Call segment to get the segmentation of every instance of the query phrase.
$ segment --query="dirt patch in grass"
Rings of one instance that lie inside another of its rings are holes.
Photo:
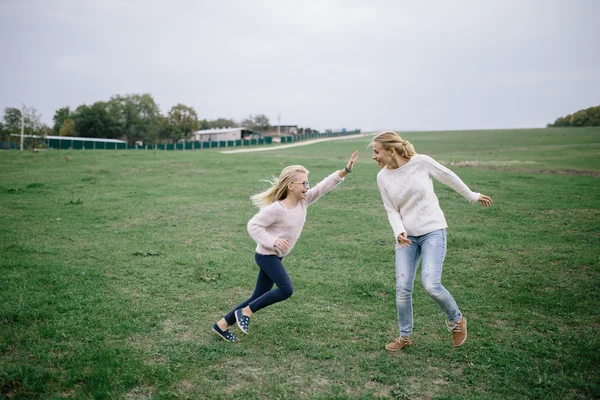
[[[398,385],[389,392],[394,398],[428,400],[432,399],[445,389],[444,386],[448,385],[445,379],[440,378],[433,381],[419,377],[414,377],[414,376],[406,379],[403,385]]]
[[[134,400],[151,399],[153,396],[155,389],[152,387],[144,386],[142,387],[138,387],[134,388],[127,393],[125,398],[129,400]]]
[[[511,166],[508,164],[496,164],[484,162],[472,161],[467,161],[463,162],[454,162],[449,164],[454,167],[471,168],[512,172],[546,174],[560,175],[581,176],[585,176],[600,177],[600,171],[568,169],[533,169]]]
[[[541,170],[535,170],[532,172],[547,174],[569,175],[576,176],[585,176],[600,177],[600,171],[582,170],[575,170],[571,169],[561,170],[550,170],[545,169]],[[527,170],[517,171],[520,172],[527,172]]]
[[[506,327],[507,325],[506,321],[498,319],[491,319],[489,323],[486,325],[493,327]]]
[[[164,334],[176,339],[184,341],[194,341],[198,339],[191,331],[190,327],[186,325],[178,323],[169,319],[163,321],[163,330]]]
[[[564,220],[579,220],[596,219],[600,211],[595,209],[583,208],[579,209],[575,208],[570,208],[568,209],[548,209],[534,212],[533,218],[537,220],[552,220],[560,222]],[[571,234],[578,233],[580,232],[577,230],[572,229],[564,231]]]
[[[184,379],[179,382],[177,386],[185,392],[187,393],[192,392],[196,392],[199,388],[196,384],[188,380]]]

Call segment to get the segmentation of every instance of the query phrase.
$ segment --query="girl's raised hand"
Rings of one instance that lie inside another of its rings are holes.
[[[358,158],[358,150],[356,150],[352,155],[350,158],[349,162],[348,160],[347,168],[350,170],[352,170],[354,163]]]

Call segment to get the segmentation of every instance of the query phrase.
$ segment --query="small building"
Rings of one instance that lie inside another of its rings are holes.
[[[246,140],[257,139],[261,137],[261,134],[244,127],[237,127],[233,128],[217,128],[197,131],[193,133],[192,138],[193,141],[204,142],[216,142],[225,141]]]

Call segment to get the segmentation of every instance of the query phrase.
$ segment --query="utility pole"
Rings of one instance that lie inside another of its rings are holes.
[[[281,134],[280,136],[281,126],[280,122],[281,118],[281,116],[278,112],[277,118],[278,116],[278,135],[280,138]]]
[[[22,104],[21,117],[21,128],[20,145],[20,149],[22,152],[23,148],[24,132],[24,118],[25,108],[24,104]]]

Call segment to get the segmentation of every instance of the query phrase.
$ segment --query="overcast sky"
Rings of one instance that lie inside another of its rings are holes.
[[[282,123],[319,129],[340,128],[415,130],[437,130],[540,127],[562,116],[600,103],[600,0],[441,0],[437,1],[265,0],[0,0],[0,107],[34,106],[42,115],[42,120],[50,125],[57,108],[105,101],[118,94],[151,93],[164,114],[179,102],[194,108],[201,119],[228,118],[239,120],[251,114],[267,114],[272,124]]]

